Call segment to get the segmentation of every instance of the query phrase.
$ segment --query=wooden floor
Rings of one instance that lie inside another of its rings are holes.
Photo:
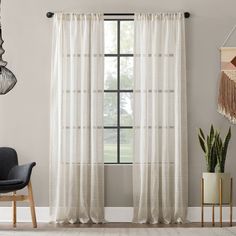
[[[45,230],[49,229],[68,228],[176,228],[174,227],[181,228],[201,228],[201,224],[200,223],[196,223],[176,224],[144,224],[124,223],[116,223],[96,224],[60,224],[42,223],[38,223],[38,229]],[[32,230],[33,228],[31,223],[17,223],[16,228],[13,228],[11,223],[0,223],[0,231],[3,230],[10,230],[14,229],[23,230]],[[211,223],[205,223],[204,227],[213,227]],[[229,227],[229,223],[223,223],[223,227]],[[216,223],[214,227],[220,227],[220,223]],[[236,222],[232,224],[234,225],[232,226],[236,226]]]

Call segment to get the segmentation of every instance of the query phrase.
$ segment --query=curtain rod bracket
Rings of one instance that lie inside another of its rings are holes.
[[[46,15],[48,18],[52,18],[54,15],[54,13],[52,12],[47,12]],[[185,18],[189,18],[190,17],[190,13],[188,12],[184,12],[184,14]],[[113,15],[118,15],[116,14],[122,15],[126,15],[130,13],[116,13]],[[112,15],[112,13],[107,13],[107,14]],[[106,13],[104,14],[105,16],[106,14]],[[131,13],[130,14],[131,16]]]

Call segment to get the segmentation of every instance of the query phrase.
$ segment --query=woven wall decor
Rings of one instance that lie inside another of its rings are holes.
[[[218,111],[226,117],[233,123],[236,124],[236,47],[223,47],[220,49],[221,53],[221,74],[219,90],[218,105]]]

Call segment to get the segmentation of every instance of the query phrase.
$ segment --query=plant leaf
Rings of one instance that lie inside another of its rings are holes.
[[[211,125],[210,132],[210,137],[211,143],[213,141],[214,135],[214,130],[213,125]]]
[[[204,152],[205,154],[206,152],[205,142],[200,135],[198,135],[199,141],[201,147]]]
[[[228,147],[229,142],[231,138],[231,127],[230,127],[226,136],[224,142],[222,149],[222,157],[223,161],[225,161]]]
[[[205,140],[205,136],[201,128],[199,128],[199,132],[201,137],[202,137],[203,140]]]

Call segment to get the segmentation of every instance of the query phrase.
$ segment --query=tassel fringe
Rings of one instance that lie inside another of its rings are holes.
[[[218,110],[217,108],[218,113],[219,113],[228,119],[232,124],[236,124],[236,118],[230,115],[230,113],[227,113],[224,108],[223,108],[218,105]]]
[[[231,123],[236,124],[236,82],[234,76],[231,76],[234,78],[231,78],[230,74],[226,72],[226,74],[223,70],[221,76],[219,91],[218,104],[218,112],[228,118]]]

